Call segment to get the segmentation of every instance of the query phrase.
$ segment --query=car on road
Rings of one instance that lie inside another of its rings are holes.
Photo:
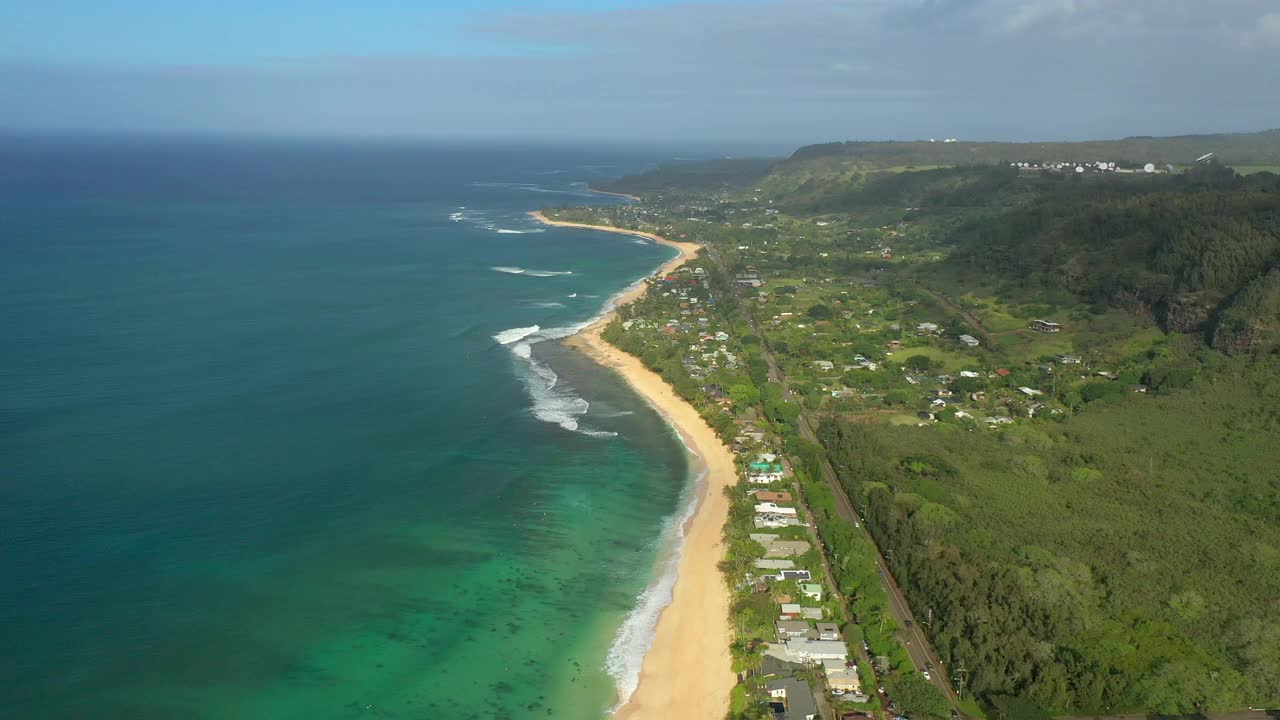
[[[922,670],[921,673],[926,680],[930,680],[931,682],[931,675],[929,671],[927,670]]]
[[[909,629],[913,627],[913,622],[909,619],[905,621],[905,627]]]

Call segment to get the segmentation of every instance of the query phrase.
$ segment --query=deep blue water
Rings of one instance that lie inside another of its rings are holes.
[[[614,700],[614,678],[635,665],[635,648],[612,646],[615,631],[650,581],[662,538],[690,482],[683,451],[658,417],[613,375],[545,338],[596,315],[607,298],[669,257],[671,250],[623,236],[537,227],[523,213],[546,205],[616,201],[587,192],[584,184],[663,160],[661,151],[420,145],[7,139],[0,143],[0,628],[0,716],[82,718],[598,717]]]

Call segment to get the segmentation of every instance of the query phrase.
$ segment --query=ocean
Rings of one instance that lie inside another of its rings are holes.
[[[670,575],[693,480],[679,439],[619,377],[554,342],[602,311],[610,297],[675,254],[671,249],[622,235],[537,226],[524,213],[547,205],[619,202],[588,191],[587,184],[649,166],[666,156],[658,149],[154,139],[5,138],[0,144],[0,596],[0,707],[7,718],[599,718],[631,688]]]

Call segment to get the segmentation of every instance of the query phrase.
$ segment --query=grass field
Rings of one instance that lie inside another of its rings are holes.
[[[915,355],[925,355],[935,362],[942,371],[957,371],[971,366],[976,368],[982,367],[984,363],[978,357],[955,351],[929,346],[921,346],[917,347],[910,347],[895,351],[888,356],[888,361],[897,364],[902,364],[908,358]]]

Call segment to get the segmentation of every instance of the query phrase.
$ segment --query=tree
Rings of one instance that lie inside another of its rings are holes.
[[[814,320],[830,320],[833,316],[833,312],[827,305],[821,304],[816,304],[807,310],[807,315]]]
[[[926,372],[932,367],[933,361],[929,356],[921,354],[908,357],[904,363],[907,368],[921,372]]]
[[[890,695],[898,704],[902,714],[915,718],[921,716],[940,718],[947,717],[950,706],[948,700],[939,689],[918,673],[909,671],[895,675],[887,680],[886,685]]]
[[[731,386],[729,391],[736,407],[744,407],[757,405],[760,401],[761,397],[760,392],[754,385],[744,383]]]

